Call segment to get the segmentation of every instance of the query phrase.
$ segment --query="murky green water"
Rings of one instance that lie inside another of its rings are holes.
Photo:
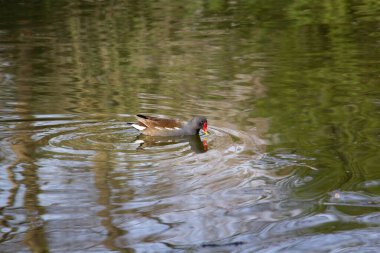
[[[376,252],[380,246],[380,34],[380,2],[370,0],[274,1],[0,1],[0,252],[327,252]],[[207,116],[212,130],[208,139],[186,138],[155,139],[141,136],[127,125],[137,113],[153,114],[185,120],[196,114]]]

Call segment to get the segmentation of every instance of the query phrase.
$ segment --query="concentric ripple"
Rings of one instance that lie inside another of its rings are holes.
[[[73,115],[50,115],[38,116],[25,120],[13,119],[6,123],[5,132],[9,130],[10,135],[4,140],[9,145],[19,138],[30,144],[33,150],[26,152],[33,156],[31,160],[38,172],[40,188],[40,205],[47,209],[43,219],[51,221],[66,220],[75,217],[85,224],[89,216],[104,221],[111,220],[120,231],[129,231],[121,234],[114,242],[134,240],[140,242],[156,237],[169,244],[183,245],[188,244],[198,244],[221,239],[225,239],[244,232],[252,219],[274,220],[281,219],[278,214],[282,207],[273,207],[268,214],[267,204],[276,197],[272,180],[265,169],[263,163],[267,163],[264,154],[265,142],[253,133],[212,126],[208,136],[176,137],[150,137],[141,135],[126,123],[132,119],[127,115],[117,115],[113,117],[100,115],[91,115],[84,117]],[[109,226],[103,228],[94,227],[93,231],[107,229],[111,235],[115,225]],[[219,229],[206,235],[203,233],[213,228],[218,223]],[[76,209],[80,209],[81,217],[77,215]],[[69,213],[61,213],[67,208]],[[13,147],[8,151],[18,150]]]
[[[54,118],[50,121],[46,118],[30,122],[31,131],[31,138],[39,146],[43,153],[48,154],[81,158],[93,156],[98,152],[106,151],[123,156],[126,160],[145,163],[148,162],[160,164],[165,162],[184,165],[197,163],[204,164],[204,162],[221,163],[228,165],[232,165],[241,160],[241,156],[251,156],[258,155],[258,145],[261,141],[256,137],[249,136],[241,132],[233,130],[214,127],[210,130],[211,134],[207,136],[195,137],[150,137],[141,135],[122,120],[118,119],[97,119],[91,118],[79,119],[75,118],[71,119],[66,119]],[[194,153],[201,155],[196,157]]]
[[[39,203],[46,210],[41,219],[50,223],[64,223],[76,218],[76,224],[86,227],[88,219],[101,220],[103,225],[90,226],[93,231],[100,231],[106,229],[108,234],[112,234],[116,228],[121,233],[113,242],[122,248],[126,246],[123,241],[140,243],[149,240],[164,242],[168,245],[184,245],[184,248],[192,248],[196,245],[214,245],[217,240],[227,241],[221,245],[229,245],[229,239],[251,230],[254,221],[258,219],[264,222],[276,222],[284,235],[299,223],[285,223],[288,217],[300,217],[301,226],[306,223],[301,218],[309,215],[315,211],[314,205],[305,203],[299,208],[300,202],[289,201],[288,193],[301,184],[309,182],[309,177],[300,178],[292,174],[295,169],[300,168],[310,170],[301,157],[283,154],[278,158],[265,153],[266,143],[255,134],[254,130],[246,132],[216,126],[212,126],[207,136],[174,137],[151,137],[142,135],[126,123],[133,120],[129,115],[90,115],[83,117],[76,115],[35,115],[26,119],[12,118],[2,123],[2,154],[9,154],[11,176],[13,184],[9,183],[3,188],[10,190],[10,199],[17,198],[13,193],[19,183],[19,172],[28,171],[32,168],[38,173]],[[263,235],[270,237],[274,231],[268,226]],[[244,236],[233,241],[239,243],[245,240]],[[212,229],[212,233],[203,233]],[[216,223],[219,229],[214,230]]]
[[[89,115],[82,117],[75,115],[36,115],[31,119],[13,119],[6,122],[13,136],[9,142],[14,142],[15,136],[24,132],[33,144],[43,156],[50,156],[76,160],[88,159],[100,152],[109,152],[116,156],[122,157],[123,161],[147,164],[161,165],[169,162],[172,167],[178,165],[183,166],[189,165],[194,166],[200,165],[230,167],[241,163],[247,159],[251,160],[261,155],[260,146],[264,144],[257,136],[230,129],[214,127],[210,128],[211,135],[198,137],[150,137],[141,135],[126,123],[130,118],[124,115],[118,115],[114,118],[104,117],[100,115]]]
[[[116,152],[120,151],[131,150],[131,141],[133,140],[134,136],[133,132],[126,129],[126,124],[122,122],[112,121],[94,121],[80,120],[78,121],[61,123],[57,125],[42,126],[38,133],[33,136],[42,146],[44,151],[64,155],[64,154],[87,155],[93,155],[97,151],[111,150]]]

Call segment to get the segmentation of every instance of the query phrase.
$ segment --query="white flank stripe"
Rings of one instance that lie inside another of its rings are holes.
[[[160,127],[155,127],[156,129],[160,130],[164,129]]]
[[[146,127],[140,125],[134,124],[131,125],[131,126],[140,131],[142,131],[146,129]]]
[[[173,128],[165,127],[165,129],[170,130],[175,130]]]
[[[173,129],[178,130],[181,128],[176,127]]]

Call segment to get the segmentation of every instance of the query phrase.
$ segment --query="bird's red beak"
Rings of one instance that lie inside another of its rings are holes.
[[[204,122],[203,125],[203,129],[202,129],[205,134],[208,135],[209,134],[207,130],[207,122]]]
[[[203,146],[205,152],[206,150],[207,152],[208,148],[207,140],[203,140],[202,144],[203,142]]]

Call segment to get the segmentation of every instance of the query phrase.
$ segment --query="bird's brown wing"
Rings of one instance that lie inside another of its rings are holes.
[[[142,124],[148,128],[153,128],[157,127],[164,128],[181,128],[182,126],[182,122],[176,119],[169,119],[147,116],[139,114],[140,115],[136,115],[136,117],[140,124]]]

